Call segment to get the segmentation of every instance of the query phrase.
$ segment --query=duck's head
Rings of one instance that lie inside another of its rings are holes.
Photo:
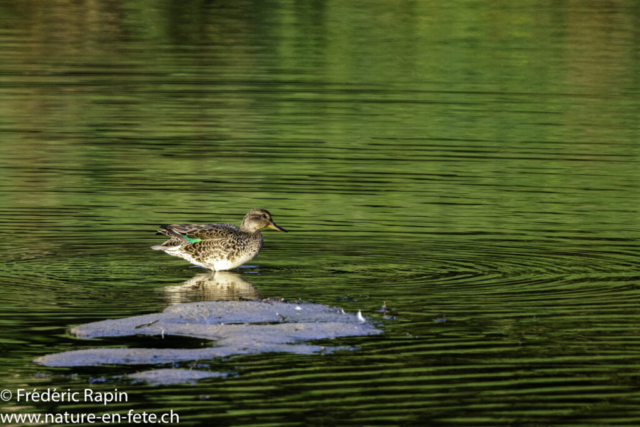
[[[280,227],[274,223],[269,212],[263,209],[253,209],[247,213],[242,221],[241,230],[247,232],[253,233],[263,228],[271,228],[275,230],[283,232],[288,232],[284,228]]]

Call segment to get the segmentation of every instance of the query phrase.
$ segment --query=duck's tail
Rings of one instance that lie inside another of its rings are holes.
[[[186,237],[174,230],[170,228],[166,225],[160,225],[161,229],[157,231],[156,235],[164,235],[170,238],[169,240],[160,245],[155,245],[150,248],[156,250],[161,250],[165,251],[169,249],[181,246],[183,244],[188,244],[192,243]]]

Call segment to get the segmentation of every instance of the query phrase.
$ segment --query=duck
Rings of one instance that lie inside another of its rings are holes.
[[[264,228],[270,228],[280,232],[289,232],[276,224],[268,211],[263,209],[252,209],[244,216],[240,228],[232,224],[223,223],[205,224],[179,224],[161,225],[156,234],[166,236],[170,239],[159,245],[152,246],[151,249],[162,251],[169,255],[181,258],[194,265],[215,271],[229,270],[241,266],[256,257],[263,248],[263,238],[260,231]]]

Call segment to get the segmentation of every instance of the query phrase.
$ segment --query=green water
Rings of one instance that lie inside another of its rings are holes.
[[[221,1],[41,2],[0,0],[0,259],[0,388],[125,390],[129,403],[24,404],[0,402],[0,413],[177,411],[181,425],[640,425],[640,216],[639,119],[640,113],[640,8],[632,1],[439,2],[435,1]],[[158,224],[229,222],[238,225],[247,210],[265,207],[289,234],[264,231],[264,252],[238,273],[263,297],[281,297],[337,306],[370,317],[385,331],[383,335],[327,341],[327,345],[355,346],[359,349],[323,355],[264,354],[198,362],[200,369],[232,373],[227,379],[202,380],[196,385],[154,387],[118,379],[137,367],[45,368],[32,361],[42,355],[99,346],[184,348],[211,344],[176,338],[76,339],[68,329],[82,323],[158,312],[171,304],[215,296],[175,289],[203,272],[149,247],[163,241],[154,234]],[[383,301],[395,319],[383,319]]]

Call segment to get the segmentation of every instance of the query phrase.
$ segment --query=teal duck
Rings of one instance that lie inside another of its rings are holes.
[[[160,250],[170,255],[182,258],[195,265],[216,271],[233,269],[255,258],[261,251],[263,244],[263,238],[260,230],[267,227],[282,232],[288,231],[275,224],[269,212],[263,209],[252,209],[245,216],[240,227],[230,224],[221,223],[211,224],[180,224],[162,225],[157,234],[165,235],[170,239],[159,245],[150,247],[155,250]]]

